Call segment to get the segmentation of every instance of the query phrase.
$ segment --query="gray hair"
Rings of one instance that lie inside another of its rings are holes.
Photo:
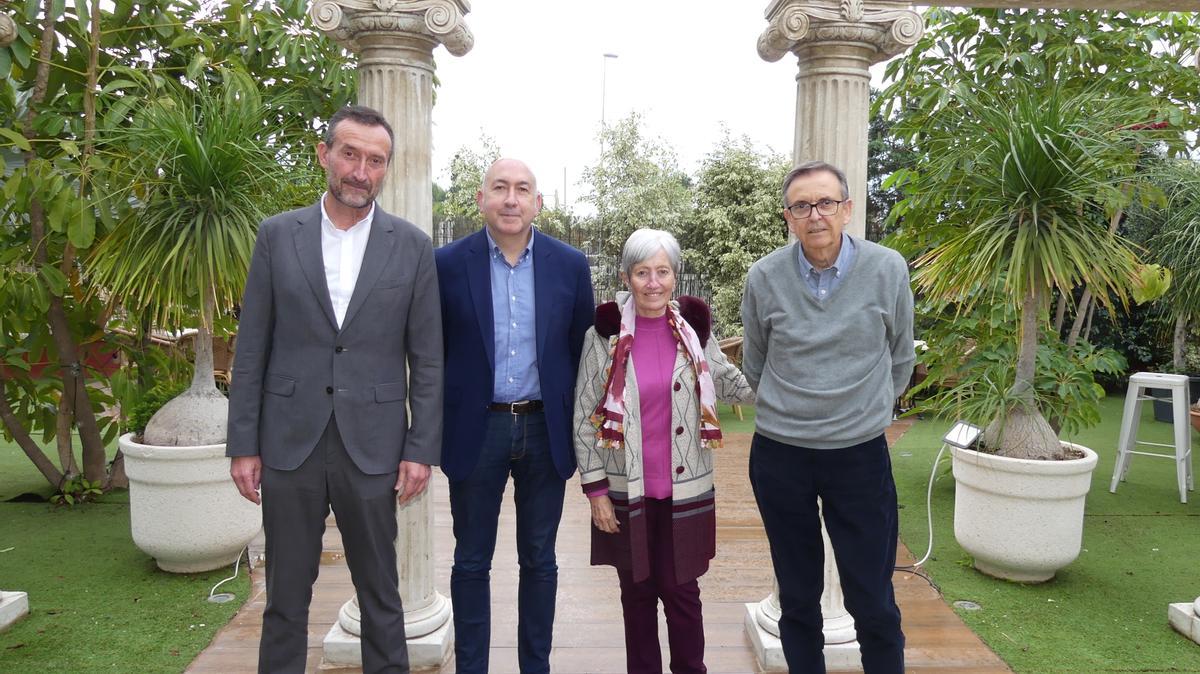
[[[665,252],[676,275],[681,272],[681,248],[675,237],[667,231],[647,228],[641,228],[634,231],[628,238],[623,247],[620,262],[620,271],[628,276],[634,266],[645,261],[660,251]]]
[[[848,184],[846,175],[843,170],[831,164],[821,161],[810,161],[801,164],[792,169],[784,178],[782,188],[782,199],[784,208],[788,208],[787,197],[787,192],[790,185],[796,178],[816,172],[827,172],[833,174],[838,180],[841,186],[842,198],[844,200],[849,198]]]

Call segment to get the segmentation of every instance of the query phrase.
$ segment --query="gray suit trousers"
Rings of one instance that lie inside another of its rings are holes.
[[[277,470],[264,465],[261,481],[267,564],[267,593],[259,655],[259,673],[304,673],[308,648],[308,615],[313,583],[317,578],[327,515],[332,507],[342,538],[351,575],[358,596],[362,619],[362,656],[364,672],[409,673],[403,609],[399,593],[395,540],[397,535],[395,483],[398,471],[372,476],[359,470],[347,453],[333,415],[312,454],[295,470]]]

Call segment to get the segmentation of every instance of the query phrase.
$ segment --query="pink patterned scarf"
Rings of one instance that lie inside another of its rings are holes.
[[[605,391],[597,408],[589,419],[597,429],[598,446],[617,450],[622,449],[625,441],[624,434],[626,368],[632,349],[636,313],[634,299],[631,294],[621,306],[620,333],[613,344]],[[709,449],[719,449],[723,444],[716,408],[715,387],[697,335],[680,314],[676,302],[667,304],[668,322],[678,342],[682,344],[686,355],[696,375],[699,391],[701,418],[700,436],[702,446]]]

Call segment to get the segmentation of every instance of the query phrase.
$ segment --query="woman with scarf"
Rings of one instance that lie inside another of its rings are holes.
[[[575,446],[583,490],[591,501],[592,529],[591,564],[616,566],[621,590],[628,672],[663,672],[658,638],[657,605],[661,600],[667,620],[671,673],[704,672],[704,640],[698,580],[715,554],[715,525],[712,453],[722,442],[715,401],[751,403],[755,397],[742,373],[725,358],[711,334],[711,311],[701,299],[685,296],[671,300],[682,258],[679,245],[671,233],[639,228],[625,242],[620,263],[621,277],[629,290],[597,308],[595,324],[586,334],[576,387]]]

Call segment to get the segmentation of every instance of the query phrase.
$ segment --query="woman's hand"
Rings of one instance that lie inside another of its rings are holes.
[[[619,533],[619,528],[615,514],[614,508],[610,498],[606,495],[599,495],[601,496],[589,497],[591,508],[591,516],[593,524],[603,532],[612,534]]]

